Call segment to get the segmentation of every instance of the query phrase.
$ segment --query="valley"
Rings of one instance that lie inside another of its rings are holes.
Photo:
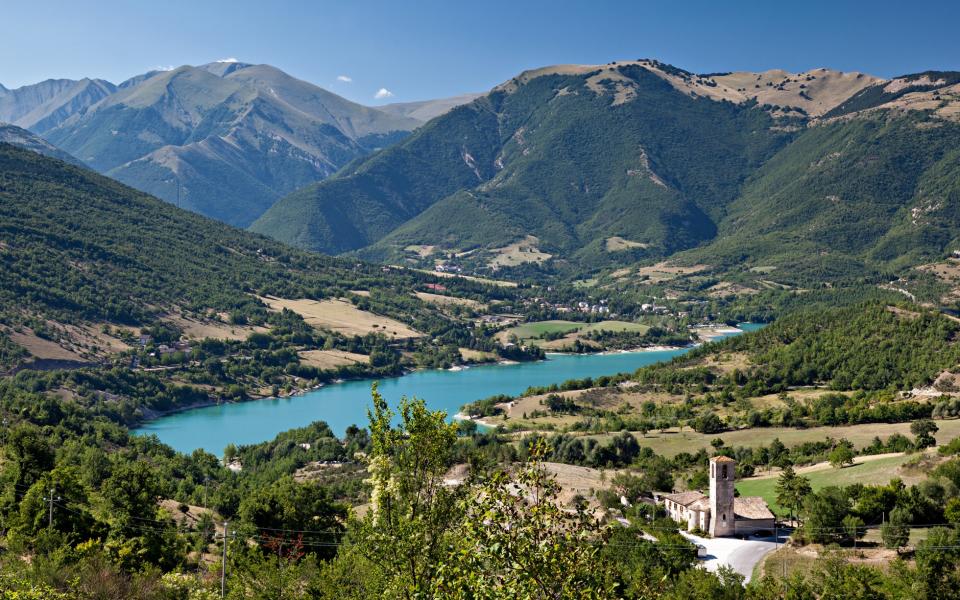
[[[651,58],[518,69],[483,92],[432,97],[400,90],[419,81],[318,68],[344,52],[291,63],[291,71],[233,59],[151,69],[130,78],[51,79],[0,91],[0,598],[208,600],[212,598],[729,598],[733,600],[951,598],[960,582],[960,124],[960,72],[931,70],[881,76],[818,67],[699,73]],[[340,21],[313,20],[318,40]],[[464,77],[449,65],[428,79]]]

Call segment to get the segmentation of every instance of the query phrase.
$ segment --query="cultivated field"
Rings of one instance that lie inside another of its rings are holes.
[[[710,441],[716,438],[722,439],[726,446],[739,446],[754,447],[769,444],[774,438],[778,438],[788,447],[811,441],[821,441],[828,437],[848,440],[858,448],[866,447],[875,436],[885,439],[894,433],[899,433],[912,438],[910,431],[910,423],[897,423],[893,424],[869,424],[835,427],[815,427],[804,429],[782,428],[753,428],[715,434],[699,434],[686,427],[681,433],[675,427],[664,433],[656,432],[643,436],[639,433],[634,434],[641,445],[650,447],[660,454],[671,457],[681,452],[694,453],[701,448],[710,449]],[[939,430],[935,437],[942,445],[960,435],[960,419],[936,420]],[[589,436],[599,439],[607,439],[615,434],[601,434]]]
[[[279,311],[286,308],[300,315],[307,323],[316,328],[338,332],[347,335],[365,335],[369,333],[381,333],[387,337],[401,339],[419,337],[423,335],[405,324],[390,318],[359,309],[348,301],[327,299],[320,301],[305,299],[298,300],[264,297],[260,299],[274,310]]]
[[[365,355],[338,350],[311,350],[298,353],[301,361],[301,362],[306,365],[322,369],[334,369],[341,366],[347,366],[355,364],[369,364],[369,356]]]
[[[534,236],[527,236],[525,239],[495,250],[496,255],[490,260],[488,264],[491,268],[496,269],[500,267],[510,267],[519,265],[525,263],[540,263],[550,259],[552,255],[540,251],[538,247],[539,239]]]
[[[172,313],[165,316],[163,320],[180,328],[188,338],[201,339],[207,338],[227,340],[246,340],[252,333],[269,331],[264,327],[233,325],[219,321],[194,319],[177,313]]]
[[[525,323],[503,330],[497,334],[497,338],[501,343],[505,343],[511,335],[515,335],[521,342],[539,344],[548,349],[571,344],[577,338],[591,332],[606,331],[614,332],[631,331],[643,333],[649,330],[649,326],[638,323],[612,320],[595,323],[585,323],[561,320],[552,320],[539,322]],[[559,333],[568,334],[565,338],[554,340],[550,343],[537,338],[546,333],[554,334]]]
[[[607,252],[615,252],[632,249],[633,248],[645,248],[649,247],[649,244],[628,240],[619,236],[616,236],[605,239],[605,248]]]
[[[440,306],[460,305],[474,309],[481,309],[486,308],[484,304],[475,300],[442,295],[424,292],[416,292],[416,296],[423,301]]]

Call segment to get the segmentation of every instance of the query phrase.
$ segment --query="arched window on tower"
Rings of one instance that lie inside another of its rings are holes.
[[[723,479],[727,479],[727,466],[725,465],[723,465],[722,470],[722,477]]]

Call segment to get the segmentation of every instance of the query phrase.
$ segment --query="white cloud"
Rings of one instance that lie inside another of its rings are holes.
[[[156,71],[171,71],[175,69],[176,68],[172,65],[167,65],[169,66],[156,66],[151,70]]]
[[[338,75],[336,79],[341,82],[347,83],[351,83],[353,81],[352,78],[346,75]]]
[[[219,63],[235,63],[239,62],[237,58],[231,57],[228,58],[220,59],[215,62]]]
[[[385,88],[381,88],[375,93],[374,98],[377,99],[384,99],[389,98],[395,96],[392,92]]]

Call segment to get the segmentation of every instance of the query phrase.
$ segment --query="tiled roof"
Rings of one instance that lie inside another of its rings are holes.
[[[774,516],[770,510],[765,500],[761,497],[741,497],[734,498],[734,511],[736,518],[752,520],[765,519],[774,519]]]
[[[708,496],[698,491],[688,491],[684,492],[671,494],[663,494],[663,498],[684,506],[688,506],[697,501],[703,499],[709,500]]]
[[[711,457],[711,461],[716,462],[736,462],[735,460],[729,457],[725,456],[716,456],[712,458]]]

